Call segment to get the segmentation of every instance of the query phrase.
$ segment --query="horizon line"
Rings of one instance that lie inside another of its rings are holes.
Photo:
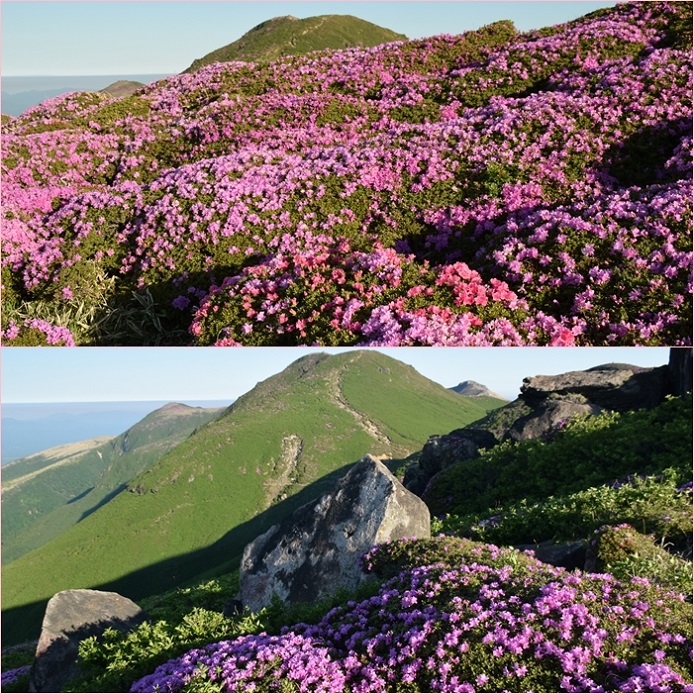
[[[189,401],[201,402],[205,401],[226,402],[236,398],[195,397],[189,398],[170,398],[111,400],[63,400],[41,401],[3,401],[1,406],[10,405],[44,405],[67,404],[100,404],[123,403],[143,403],[164,402],[171,403]]]

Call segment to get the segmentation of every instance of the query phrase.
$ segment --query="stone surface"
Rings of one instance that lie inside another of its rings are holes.
[[[575,371],[553,376],[540,375],[524,379],[521,389],[522,398],[530,405],[537,404],[551,395],[558,397],[573,395],[581,395],[593,404],[605,409],[624,411],[641,408],[653,407],[661,402],[668,388],[668,376],[667,367],[647,369],[625,364],[609,364],[582,371]]]
[[[464,428],[454,431],[447,435],[430,437],[423,448],[418,461],[406,469],[403,484],[410,491],[420,496],[424,493],[426,486],[432,477],[442,470],[454,464],[479,457],[479,449],[484,448],[491,448],[499,442],[490,431]]]
[[[471,429],[461,429],[444,436],[431,436],[424,446],[420,458],[420,466],[431,475],[436,473],[457,462],[478,457],[480,448],[490,448],[498,443],[496,437],[488,431]]]
[[[677,396],[681,396],[687,393],[691,393],[693,384],[693,371],[692,348],[682,347],[670,348],[668,370],[670,393]]]
[[[533,544],[517,545],[516,548],[520,550],[532,550],[538,560],[551,565],[565,568],[569,570],[579,569],[583,569],[586,561],[586,556],[587,546],[585,540],[578,540],[573,542],[555,544],[550,541],[537,544]]]
[[[601,407],[585,402],[568,399],[549,399],[537,404],[531,413],[516,420],[507,433],[507,438],[516,441],[522,441],[540,438],[548,439],[569,420],[574,417],[585,414],[595,415],[601,411]]]
[[[48,602],[37,647],[35,660],[30,673],[30,692],[60,692],[64,684],[79,673],[76,663],[79,641],[89,636],[100,635],[108,626],[125,631],[146,620],[146,615],[137,604],[117,593],[80,589],[63,591],[53,596]]]
[[[422,501],[403,487],[384,465],[370,456],[366,456],[341,478],[332,491],[298,509],[281,523],[274,526],[247,546],[243,555],[240,574],[240,601],[254,612],[271,602],[273,594],[288,603],[313,601],[325,597],[340,588],[355,588],[365,577],[359,566],[359,557],[376,544],[405,537],[430,537],[430,517],[428,509]]]

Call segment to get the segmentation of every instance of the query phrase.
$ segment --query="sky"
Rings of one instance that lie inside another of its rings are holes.
[[[6,76],[39,76],[173,74],[182,72],[197,58],[236,40],[256,25],[273,17],[290,15],[301,18],[327,14],[350,14],[415,39],[440,34],[458,34],[503,19],[511,19],[519,30],[525,31],[568,21],[599,8],[614,6],[615,2],[544,0],[537,1],[469,0],[367,0],[303,1],[155,0],[151,1],[125,0],[101,2],[89,0],[53,1],[1,0],[1,75]]]
[[[143,401],[187,401],[222,400],[230,402],[309,352],[321,351],[334,354],[351,348],[189,348],[95,348],[3,348],[0,352],[1,363],[0,399],[4,403]],[[475,380],[510,400],[517,396],[524,377],[538,375],[552,375],[613,362],[631,363],[638,366],[649,367],[668,364],[669,349],[644,347],[624,348],[611,347],[551,348],[547,347],[467,348],[404,347],[375,349],[412,366],[423,375],[448,388],[466,380]]]

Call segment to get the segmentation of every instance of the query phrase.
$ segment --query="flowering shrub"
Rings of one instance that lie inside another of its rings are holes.
[[[2,692],[27,692],[29,689],[29,680],[30,672],[36,650],[37,642],[35,641],[6,647],[2,649],[2,670],[0,683],[2,687]]]
[[[75,342],[71,332],[67,328],[55,326],[44,320],[36,318],[37,319],[25,319],[22,325],[18,325],[10,320],[8,327],[0,333],[3,344],[17,346],[35,346],[39,345],[62,346],[75,346]]]
[[[591,541],[591,552],[594,556],[597,571],[610,573],[620,579],[628,579],[635,575],[648,576],[650,580],[680,592],[691,601],[693,576],[691,561],[686,560],[679,556],[671,554],[654,541],[653,537],[644,536],[627,523],[623,523],[616,525],[605,525],[597,528]]]
[[[360,602],[349,602],[330,611],[317,625],[292,625],[275,637],[264,633],[216,643],[172,660],[133,684],[131,691],[501,691],[691,691],[691,609],[681,597],[661,590],[642,578],[622,583],[607,574],[572,573],[529,560],[516,562],[496,546],[472,546],[464,561],[454,566],[441,563],[405,569],[384,584],[378,594]],[[416,556],[416,542],[404,541]]]
[[[215,64],[153,84],[122,100],[82,92],[54,98],[3,124],[3,328],[10,343],[24,303],[42,305],[30,315],[46,317],[73,297],[92,297],[89,277],[100,274],[118,280],[105,312],[138,313],[143,291],[154,298],[161,325],[133,340],[155,344],[166,332],[189,344],[515,344],[691,344],[692,109],[691,8],[688,3],[632,2],[547,30],[518,34],[507,21],[466,34],[284,58],[267,65]],[[59,312],[61,323],[85,344],[125,344],[123,333],[82,329],[73,315]],[[104,310],[79,313],[98,323]]]
[[[28,687],[28,680],[31,667],[30,665],[24,665],[9,670],[3,671],[1,675],[1,684],[3,688],[3,691],[20,691],[20,689],[15,689],[13,685],[17,686],[22,684]]]

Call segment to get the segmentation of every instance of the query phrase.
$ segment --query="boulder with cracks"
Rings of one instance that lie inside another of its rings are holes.
[[[334,489],[315,501],[301,507],[281,523],[274,526],[246,546],[242,559],[240,577],[240,601],[254,612],[271,603],[274,594],[287,603],[316,601],[340,589],[353,589],[366,578],[360,567],[359,557],[377,544],[406,537],[430,537],[430,514],[424,502],[404,488],[383,464],[370,456],[366,456],[338,481]]]

